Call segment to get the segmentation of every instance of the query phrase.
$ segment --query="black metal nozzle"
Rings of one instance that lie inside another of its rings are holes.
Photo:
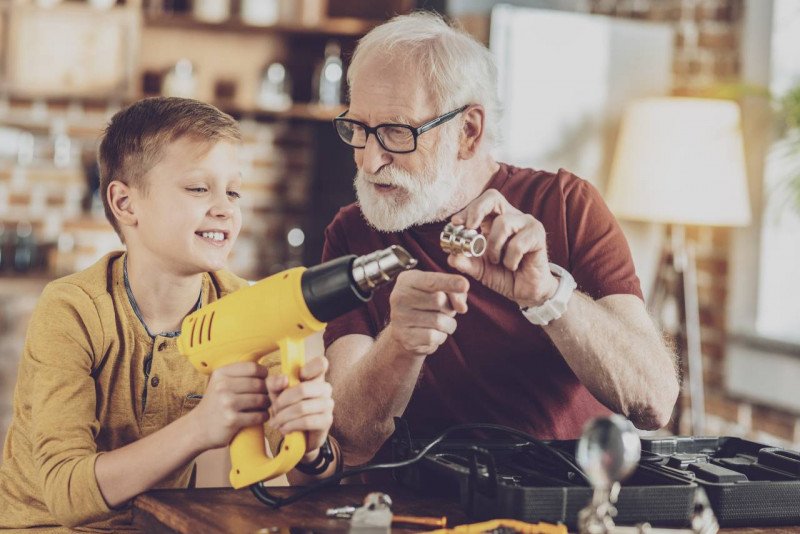
[[[370,299],[374,289],[395,279],[400,272],[414,267],[418,263],[403,247],[393,246],[359,257],[352,255],[341,257],[307,269],[301,277],[301,289],[308,309],[319,321],[326,322],[352,310]]]

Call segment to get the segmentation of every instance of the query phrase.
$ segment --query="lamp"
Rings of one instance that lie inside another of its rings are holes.
[[[685,352],[689,374],[691,425],[693,435],[704,432],[705,414],[696,267],[693,245],[685,240],[685,225],[717,226],[743,226],[749,224],[750,213],[739,108],[733,101],[693,98],[649,98],[633,102],[625,111],[611,169],[607,200],[612,211],[621,219],[669,224],[672,262],[663,254],[649,304],[654,311],[660,311],[668,294],[676,298],[685,339]]]

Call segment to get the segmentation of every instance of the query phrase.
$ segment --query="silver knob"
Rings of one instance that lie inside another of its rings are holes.
[[[479,257],[485,252],[487,242],[485,237],[476,230],[472,229],[467,229],[462,225],[455,225],[448,223],[444,228],[440,235],[440,245],[443,250],[449,254],[463,254],[468,257]]]
[[[622,416],[615,414],[605,418],[597,418],[587,424],[579,441],[576,454],[576,459],[587,475],[594,488],[610,489],[613,483],[622,481],[635,470],[641,456],[641,442],[633,424]]]

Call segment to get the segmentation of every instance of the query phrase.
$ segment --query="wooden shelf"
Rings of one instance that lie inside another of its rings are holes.
[[[344,106],[333,107],[307,103],[295,103],[288,109],[284,111],[274,111],[255,108],[249,109],[232,106],[227,106],[223,104],[215,104],[222,110],[238,119],[247,118],[254,119],[258,121],[282,119],[293,119],[322,122],[329,122],[347,108]]]
[[[263,33],[280,33],[339,36],[344,37],[360,37],[384,21],[353,18],[332,18],[324,20],[319,24],[311,26],[298,23],[281,22],[277,24],[265,26],[257,26],[243,23],[239,18],[232,18],[227,21],[219,23],[208,23],[197,20],[190,15],[182,14],[172,14],[174,15],[145,16],[144,21],[146,27],[160,28],[232,32]]]

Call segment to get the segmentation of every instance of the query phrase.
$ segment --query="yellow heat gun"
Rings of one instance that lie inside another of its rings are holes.
[[[417,262],[406,250],[397,245],[362,256],[345,256],[308,269],[300,267],[278,273],[220,299],[187,316],[182,324],[178,347],[197,369],[206,374],[228,364],[245,361],[257,361],[265,355],[280,349],[282,371],[289,379],[289,386],[299,383],[299,370],[305,363],[304,338],[323,329],[326,322],[355,308],[370,299],[375,288],[395,279],[400,272],[414,267]],[[306,445],[304,432],[293,432],[286,436],[280,451],[271,459],[266,454],[263,425],[256,425],[240,430],[230,444],[231,463],[230,482],[237,489],[277,477],[293,469],[305,453]]]

